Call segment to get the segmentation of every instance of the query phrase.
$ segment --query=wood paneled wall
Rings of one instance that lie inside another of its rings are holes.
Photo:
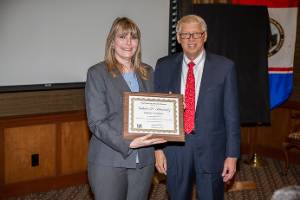
[[[56,145],[56,124],[45,124],[43,125],[35,125],[15,127],[8,128],[4,128],[4,170],[5,174],[4,179],[4,184],[8,184],[31,180],[42,178],[51,177],[55,176],[55,167],[56,159],[55,161]],[[34,168],[31,164],[31,156],[35,154],[39,155],[40,164]]]
[[[0,93],[0,117],[11,116],[15,116],[37,114],[42,114],[60,112],[70,111],[85,110],[84,89],[67,89],[65,90],[38,91],[7,93]]]
[[[291,101],[284,104],[280,108],[274,109],[271,113],[271,125],[262,125],[246,126],[242,127],[241,138],[241,144],[242,152],[247,154],[256,153],[259,155],[270,157],[283,160],[284,159],[283,146],[282,147],[283,142],[290,132],[291,130],[291,112],[300,112],[300,102],[293,102]],[[292,151],[290,159],[291,162],[300,164],[300,151]]]
[[[53,114],[33,115],[28,115],[17,117],[4,117],[0,118],[0,177],[0,197],[4,196],[15,195],[37,191],[48,190],[60,186],[75,185],[73,184],[86,182],[87,156],[89,137],[89,133],[86,121],[86,116],[84,111],[75,111],[71,112],[65,112]]]
[[[70,121],[61,123],[59,129],[61,132],[60,142],[61,152],[61,156],[60,161],[58,161],[60,169],[60,173],[65,175],[70,174],[81,172],[86,170],[87,164],[87,153],[89,138],[89,133],[87,125],[86,120],[79,121]]]

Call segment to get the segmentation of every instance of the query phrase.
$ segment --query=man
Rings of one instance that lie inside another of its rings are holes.
[[[180,93],[184,95],[185,103],[184,119],[185,139],[185,143],[170,143],[162,149],[158,149],[155,153],[157,170],[161,173],[167,174],[167,187],[171,200],[187,200],[191,198],[191,194],[193,183],[196,182],[197,193],[199,200],[219,200],[224,199],[224,182],[228,181],[234,176],[236,169],[236,163],[240,153],[240,128],[238,104],[237,83],[234,63],[227,58],[209,53],[204,48],[204,44],[207,39],[207,30],[205,21],[201,17],[194,15],[188,15],[179,20],[176,27],[177,35],[177,40],[182,46],[183,52],[162,58],[158,60],[156,65],[154,83],[156,92],[169,93]]]

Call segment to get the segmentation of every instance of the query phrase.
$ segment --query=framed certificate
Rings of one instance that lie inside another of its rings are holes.
[[[160,137],[165,139],[169,141],[184,141],[183,120],[183,96],[179,94],[150,93],[137,93],[125,92],[123,95],[123,137],[126,139],[132,139],[148,134],[153,134],[153,137]]]

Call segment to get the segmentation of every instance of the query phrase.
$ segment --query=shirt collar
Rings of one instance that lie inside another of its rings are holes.
[[[203,50],[193,61],[195,64],[196,67],[200,61],[203,60],[203,59],[205,55],[205,50]],[[192,61],[184,54],[184,61],[186,64],[186,65],[190,62]]]

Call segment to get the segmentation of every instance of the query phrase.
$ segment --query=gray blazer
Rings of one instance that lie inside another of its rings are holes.
[[[126,82],[121,75],[114,77],[108,72],[105,63],[101,62],[93,66],[88,70],[85,91],[87,117],[88,119],[88,125],[92,134],[89,146],[89,150],[88,161],[94,164],[99,164],[107,166],[131,168],[136,168],[136,155],[138,151],[139,161],[141,166],[149,165],[154,163],[154,147],[141,148],[134,150],[129,147],[130,141],[127,141],[122,138],[123,120],[123,111],[122,104],[123,92],[131,92]],[[153,69],[149,66],[145,65],[150,72],[150,76],[148,80],[142,80],[138,73],[137,76],[140,92],[149,92],[153,91],[153,77],[152,79]]]

